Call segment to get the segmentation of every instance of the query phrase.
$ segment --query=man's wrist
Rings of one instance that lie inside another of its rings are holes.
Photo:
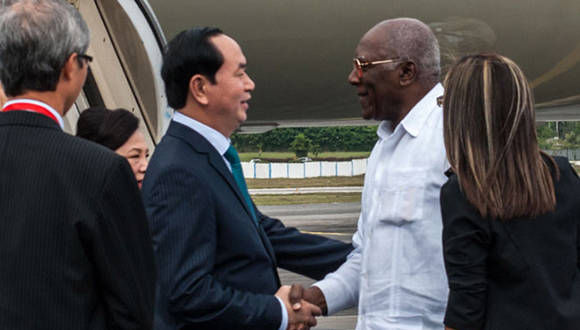
[[[323,315],[325,315],[326,316],[328,312],[326,300],[324,295],[322,291],[319,287],[315,286],[311,286],[310,288],[306,290],[304,299],[318,306],[322,311]]]

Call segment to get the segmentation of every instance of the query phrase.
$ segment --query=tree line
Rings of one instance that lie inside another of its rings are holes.
[[[294,151],[304,145],[308,145],[308,151],[314,152],[341,151],[370,151],[377,140],[377,126],[346,126],[344,127],[319,127],[297,128],[279,128],[260,134],[235,134],[231,136],[232,142],[238,151],[243,152],[277,152],[290,150]]]
[[[538,131],[538,137],[540,148],[545,150],[572,149],[580,149],[580,122],[547,122],[538,126],[537,133]]]
[[[231,138],[233,143],[240,152],[273,152],[306,150],[310,152],[357,151],[370,151],[377,140],[377,126],[347,126],[343,127],[320,127],[298,128],[279,128],[260,134],[234,134]],[[537,130],[539,143],[542,149],[580,149],[580,122],[547,122],[539,125]]]

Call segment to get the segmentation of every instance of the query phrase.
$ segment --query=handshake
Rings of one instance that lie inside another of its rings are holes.
[[[327,314],[326,300],[322,292],[318,287],[314,286],[307,289],[303,288],[302,285],[296,284],[290,286],[286,285],[282,287],[274,294],[284,302],[288,315],[288,330],[306,330],[316,326],[317,322],[315,317],[318,316]]]

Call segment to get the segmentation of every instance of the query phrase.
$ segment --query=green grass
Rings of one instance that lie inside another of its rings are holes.
[[[240,161],[249,161],[252,159],[296,159],[295,153],[291,152],[263,152],[259,154],[258,152],[245,152],[239,153]],[[311,153],[308,154],[308,157],[313,158],[365,158],[369,156],[371,152],[323,152],[315,156]]]
[[[324,187],[357,186],[363,186],[364,180],[364,175],[358,175],[360,176],[346,177],[320,177],[301,179],[288,179],[284,178],[270,179],[246,179],[248,188],[254,189],[267,188],[285,188],[308,187]]]
[[[307,194],[285,195],[256,195],[252,196],[252,200],[258,205],[279,205],[302,204],[334,203],[338,203],[359,202],[361,199],[361,193],[332,193],[328,194]]]
[[[309,153],[309,157],[314,158],[314,157],[321,158],[327,158],[331,157],[342,158],[365,158],[369,156],[370,155],[370,151],[366,152],[322,152],[315,156],[311,153]]]
[[[291,158],[295,157],[295,153],[291,152],[263,152],[259,155],[258,152],[244,152],[239,154],[240,159],[243,163],[245,160],[246,162],[252,160],[250,159],[272,158],[284,159]]]

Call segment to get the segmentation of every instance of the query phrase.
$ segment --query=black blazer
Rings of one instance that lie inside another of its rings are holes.
[[[315,278],[320,278],[339,267],[352,249],[351,245],[313,235],[302,234],[293,228],[287,228],[278,220],[267,217],[255,209],[260,225],[256,226],[231,173],[226,166],[223,159],[209,142],[193,130],[177,122],[172,122],[150,161],[143,187],[143,194],[151,226],[159,275],[159,286],[156,302],[155,329],[278,329],[281,321],[281,306],[273,295],[280,286],[277,266]]]
[[[154,286],[154,268],[152,246],[144,209],[134,177],[126,160],[101,146],[67,134],[52,120],[42,115],[20,110],[0,114],[0,329],[150,329],[152,325]]]
[[[453,174],[441,190],[442,217],[444,225],[443,234],[444,255],[450,290],[445,322],[447,326],[457,329],[506,329],[514,330],[545,329],[580,330],[580,180],[565,158],[555,157],[562,177],[555,184],[557,203],[555,211],[533,218],[521,218],[504,221],[482,218],[474,207],[472,207],[460,190],[457,177]]]

